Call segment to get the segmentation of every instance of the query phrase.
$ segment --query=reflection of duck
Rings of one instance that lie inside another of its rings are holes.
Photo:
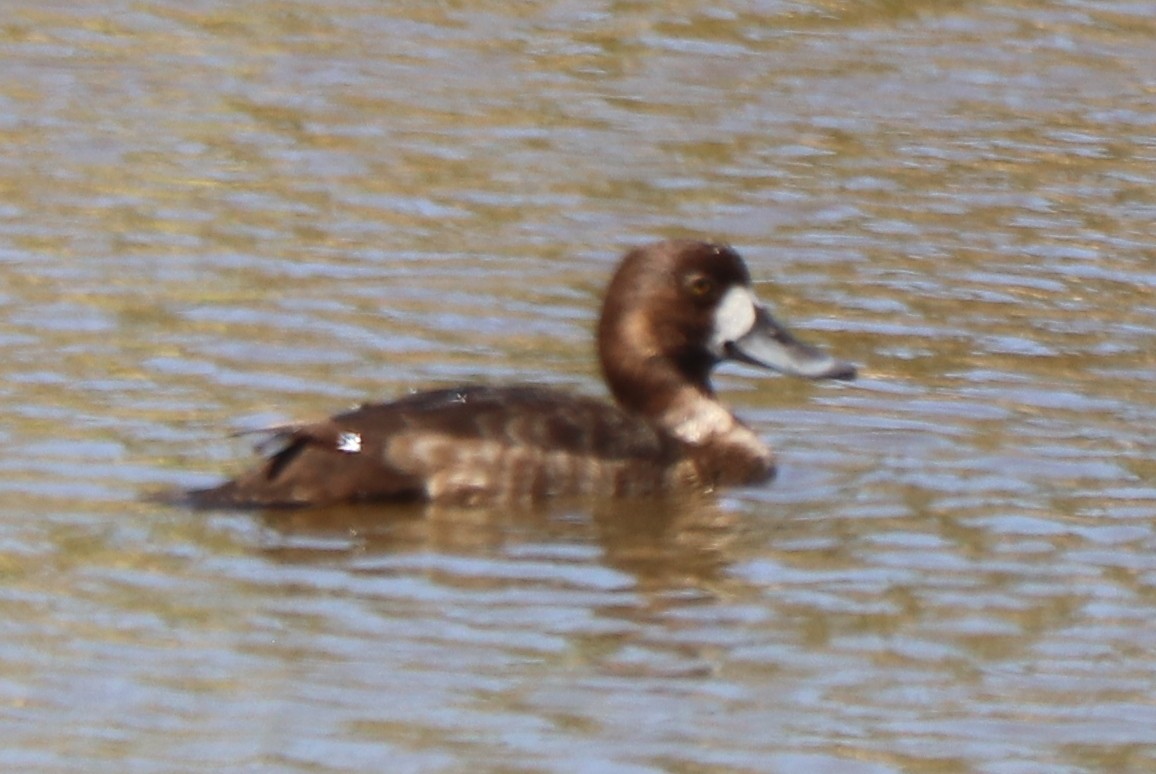
[[[188,492],[187,502],[206,508],[296,506],[372,500],[423,500],[462,504],[527,501],[555,495],[623,496],[765,481],[774,474],[771,450],[718,402],[708,380],[711,369],[724,360],[736,360],[810,378],[853,379],[856,369],[796,340],[755,298],[746,266],[733,248],[704,242],[677,239],[635,249],[626,254],[606,291],[598,333],[598,350],[604,376],[618,405],[535,386],[472,386],[420,393],[389,403],[368,405],[317,423],[272,428],[277,450],[254,469],[218,487]]]

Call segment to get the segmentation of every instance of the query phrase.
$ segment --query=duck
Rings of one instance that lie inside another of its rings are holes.
[[[714,368],[727,360],[809,379],[854,380],[856,367],[796,338],[756,295],[746,263],[735,249],[724,243],[691,239],[670,239],[635,247],[623,255],[604,292],[596,334],[598,360],[613,402],[532,384],[493,386],[475,384],[415,393],[390,402],[367,404],[320,421],[264,428],[265,440],[257,447],[263,458],[248,471],[219,485],[184,492],[183,502],[199,508],[264,509],[374,502],[424,502],[468,506],[527,503],[565,496],[642,497],[764,483],[775,475],[775,457],[768,445],[719,401],[709,379]]]

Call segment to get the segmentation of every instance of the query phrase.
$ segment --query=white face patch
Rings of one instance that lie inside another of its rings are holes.
[[[756,320],[756,298],[748,288],[737,286],[727,291],[715,310],[713,331],[709,344],[710,352],[721,358],[725,355],[724,348],[727,343],[736,341],[751,330]]]

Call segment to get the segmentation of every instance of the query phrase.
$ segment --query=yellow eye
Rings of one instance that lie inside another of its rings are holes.
[[[693,275],[688,280],[686,284],[687,289],[693,296],[701,298],[707,296],[713,292],[715,286],[712,279],[704,275]]]

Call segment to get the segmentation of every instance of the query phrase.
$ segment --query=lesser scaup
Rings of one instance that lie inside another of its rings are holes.
[[[756,298],[744,260],[730,246],[690,240],[670,240],[633,249],[624,256],[605,293],[597,337],[602,372],[617,404],[536,386],[470,386],[419,393],[388,403],[367,405],[319,422],[270,429],[276,448],[252,470],[217,487],[187,492],[187,502],[202,507],[267,507],[316,505],[358,501],[421,500],[459,504],[512,502],[567,495],[624,496],[767,481],[775,472],[772,451],[718,401],[708,379],[712,368],[728,359],[811,378],[854,379],[855,368],[795,339]]]

